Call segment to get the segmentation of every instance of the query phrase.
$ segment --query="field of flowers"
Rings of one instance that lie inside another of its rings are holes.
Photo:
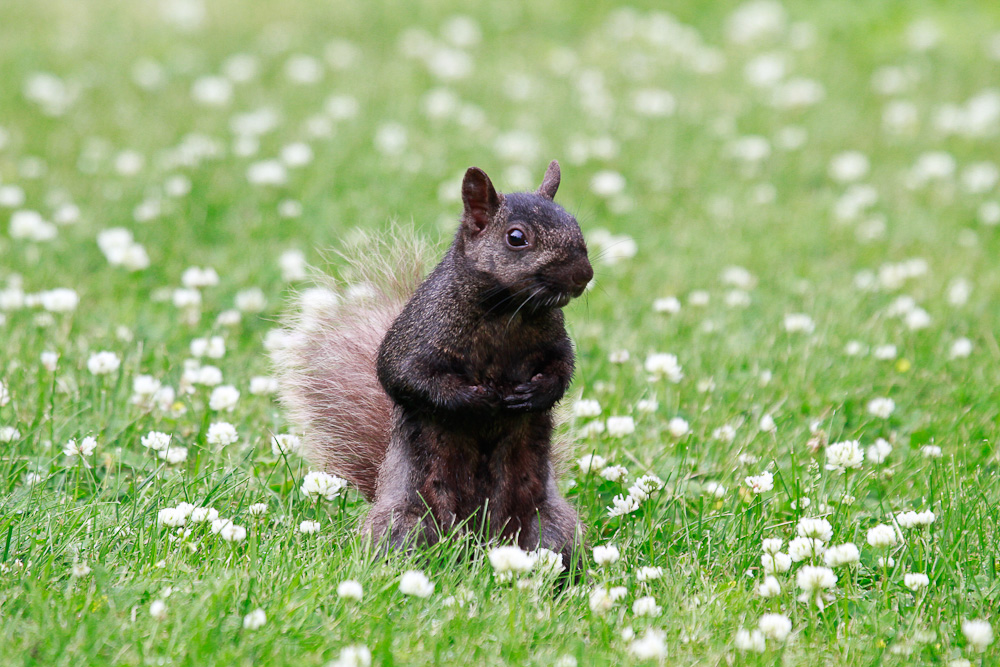
[[[984,665],[997,663],[1000,388],[1000,4],[984,2],[750,2],[522,3],[391,3],[234,0],[8,0],[0,12],[0,665],[548,665],[689,664]],[[345,296],[358,287],[329,250],[401,223],[443,249],[460,214],[459,183],[468,165],[482,166],[502,191],[534,188],[553,157],[563,164],[558,200],[580,219],[597,271],[592,291],[565,309],[579,355],[564,428],[576,444],[562,487],[586,525],[588,574],[577,584],[560,586],[552,559],[457,538],[411,557],[371,558],[355,532],[366,505],[357,493],[310,469],[277,402],[267,350],[282,344],[279,322],[292,294],[312,288],[310,266],[335,274]]]

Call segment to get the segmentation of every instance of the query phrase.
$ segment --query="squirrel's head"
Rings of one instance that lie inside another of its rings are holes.
[[[488,297],[490,301],[507,305],[512,309],[526,307],[533,310],[563,306],[582,293],[593,276],[584,239],[576,219],[553,200],[560,183],[560,169],[557,161],[552,161],[537,192],[498,194],[485,171],[474,167],[467,169],[462,186],[464,210],[458,236],[458,247],[468,261],[467,265],[493,284]]]

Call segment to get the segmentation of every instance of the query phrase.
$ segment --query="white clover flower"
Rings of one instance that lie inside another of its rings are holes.
[[[74,440],[70,440],[63,446],[63,453],[67,456],[73,457],[76,456],[84,457],[91,456],[95,451],[97,444],[95,438],[87,436],[79,444]]]
[[[867,405],[867,409],[868,413],[882,419],[887,419],[895,411],[895,402],[890,398],[880,398],[871,399]]]
[[[645,596],[635,600],[632,607],[633,614],[637,616],[645,616],[656,617],[661,615],[662,609],[656,602],[654,598],[650,596]]]
[[[402,125],[398,123],[385,123],[377,128],[374,139],[374,143],[377,150],[384,155],[389,156],[397,156],[402,154],[406,149],[408,142],[408,133],[406,128]]]
[[[630,351],[623,349],[612,351],[609,355],[609,362],[615,364],[623,364],[629,361],[630,357]]]
[[[327,664],[327,667],[370,667],[372,659],[371,653],[369,649],[362,645],[351,645],[342,649],[337,660]]]
[[[762,551],[767,554],[774,554],[781,551],[784,543],[782,539],[778,538],[766,538],[762,540]]]
[[[636,574],[637,581],[644,582],[658,579],[662,577],[663,573],[663,567],[642,566]]]
[[[758,622],[758,627],[766,638],[782,642],[786,640],[792,629],[792,624],[790,619],[786,616],[782,614],[771,613],[762,615]]]
[[[782,552],[777,552],[773,554],[767,553],[761,555],[761,563],[763,571],[767,574],[787,572],[791,567],[792,563],[792,559],[789,554]]]
[[[757,585],[756,590],[757,594],[764,598],[771,598],[781,594],[781,586],[777,579],[771,575],[767,575],[762,582]]]
[[[340,495],[343,490],[347,487],[347,481],[339,477],[320,471],[308,472],[303,481],[301,488],[302,493],[307,497],[311,498],[315,496],[331,501]]]
[[[545,548],[540,548],[528,554],[533,560],[535,564],[534,569],[538,572],[544,575],[553,575],[564,571],[565,567],[563,561],[563,557],[561,554]]]
[[[595,454],[589,454],[578,459],[577,463],[583,473],[599,473],[604,469],[607,464],[606,459],[602,456]]]
[[[108,375],[118,370],[121,362],[119,358],[114,352],[106,351],[103,351],[92,354],[89,358],[87,364],[88,369],[94,376],[103,375]]]
[[[708,481],[703,486],[704,493],[717,499],[724,498],[727,492],[727,487],[715,481]]]
[[[802,517],[798,522],[796,528],[797,535],[801,537],[808,537],[818,539],[823,542],[828,542],[832,536],[832,527],[828,520],[821,518]]]
[[[868,460],[875,464],[880,464],[884,462],[892,452],[892,446],[889,442],[882,438],[878,438],[873,445],[869,446],[866,450],[866,456]]]
[[[649,355],[646,360],[644,366],[645,370],[656,378],[663,377],[669,381],[675,383],[679,383],[684,377],[681,366],[678,361],[678,359],[675,355],[666,353],[655,353]]]
[[[732,425],[726,424],[713,430],[712,434],[712,438],[720,441],[726,444],[732,443],[736,435],[736,429]]]
[[[609,170],[604,170],[596,173],[592,178],[590,183],[591,191],[600,196],[605,197],[610,197],[621,194],[624,190],[626,186],[626,180],[620,173]]]
[[[659,403],[654,399],[640,399],[636,405],[636,411],[644,413],[651,413],[656,411],[659,407]]]
[[[285,282],[294,282],[306,279],[308,275],[306,258],[302,251],[295,249],[291,249],[283,252],[279,257],[278,262],[282,277]]]
[[[224,339],[220,336],[213,336],[209,338],[196,338],[191,341],[190,346],[190,351],[193,357],[201,357],[205,356],[215,359],[222,358],[225,354],[225,344]]]
[[[784,322],[784,327],[787,332],[792,333],[812,333],[815,329],[815,325],[811,317],[805,314],[799,313],[785,315]]]
[[[289,454],[297,452],[301,447],[301,440],[298,436],[291,434],[278,434],[273,437],[271,445],[273,455],[278,456],[285,454]]]
[[[223,378],[221,370],[215,366],[210,365],[206,365],[195,368],[190,368],[184,373],[184,378],[195,384],[206,386],[214,386],[218,385],[222,382]]]
[[[217,519],[211,523],[211,529],[214,534],[218,534],[224,541],[237,542],[243,541],[246,537],[246,531],[245,527],[235,524],[231,520],[225,519]]]
[[[510,545],[491,548],[487,556],[495,572],[500,574],[517,573],[524,573],[529,571],[534,567],[536,560],[528,553],[516,546]]]
[[[321,527],[319,521],[306,520],[301,522],[299,526],[298,531],[303,534],[313,534],[319,532]]]
[[[681,438],[690,433],[689,423],[685,419],[678,417],[674,417],[668,423],[668,431],[674,438]]]
[[[973,345],[970,339],[962,337],[955,340],[952,344],[949,351],[949,359],[960,359],[969,357],[971,354],[973,349]]]
[[[864,460],[864,453],[861,448],[858,440],[833,443],[826,447],[827,470],[837,471],[842,474],[847,470],[860,468]]]
[[[628,470],[624,466],[618,465],[615,465],[604,468],[599,475],[606,480],[614,482],[617,482],[627,477]]]
[[[749,476],[745,478],[745,483],[752,493],[758,495],[765,492],[770,491],[774,488],[773,479],[773,474],[767,471],[763,471],[760,475],[754,476]]]
[[[234,426],[227,422],[215,422],[210,425],[206,437],[207,443],[219,446],[224,446],[232,444],[236,442],[238,438],[237,432]]]
[[[208,523],[216,521],[219,517],[219,513],[215,508],[209,507],[194,507],[190,513],[190,520],[194,523]]]
[[[627,593],[627,589],[623,587],[613,587],[609,589],[603,586],[598,586],[590,593],[589,600],[589,606],[592,611],[598,613],[604,613],[613,607],[618,600],[624,597]]]
[[[904,585],[910,590],[915,592],[928,587],[930,582],[929,578],[926,574],[920,573],[906,573],[904,576]]]
[[[880,524],[868,529],[866,538],[869,545],[875,548],[887,548],[896,545],[899,539],[896,529],[890,525],[884,524]]]
[[[249,288],[236,293],[235,302],[236,309],[244,313],[259,313],[265,310],[267,305],[267,301],[263,291],[258,288]]]
[[[214,411],[233,411],[240,397],[240,392],[232,385],[217,386],[212,392],[209,401],[209,408]]]
[[[897,349],[895,345],[887,344],[885,345],[878,346],[873,349],[873,356],[879,360],[894,360],[897,356]]]
[[[245,616],[243,620],[243,628],[249,630],[256,630],[266,624],[267,619],[266,614],[263,609],[257,608]]]
[[[267,503],[255,503],[247,508],[247,512],[249,512],[251,516],[264,516],[267,512]]]
[[[184,447],[171,446],[159,452],[158,453],[159,458],[166,461],[169,465],[175,465],[181,463],[187,459],[188,449]]]
[[[927,510],[922,512],[908,511],[897,514],[895,518],[898,525],[904,528],[924,528],[930,525],[935,521],[936,517],[933,511]]]
[[[921,447],[920,451],[922,455],[926,458],[940,458],[943,453],[941,447],[936,445],[926,445]]]
[[[918,307],[905,315],[904,320],[905,323],[908,328],[915,331],[924,329],[930,326],[932,322],[930,315],[923,309]]]
[[[72,565],[71,572],[71,576],[75,578],[79,578],[84,577],[90,574],[93,570],[84,562],[76,562]]]
[[[765,637],[761,631],[757,629],[751,630],[741,629],[737,631],[734,641],[735,647],[739,650],[747,652],[754,652],[761,653],[765,651],[766,647]]]
[[[159,380],[149,375],[138,375],[133,380],[133,397],[130,399],[133,404],[144,406],[149,405],[153,396],[159,391],[162,385]]]
[[[54,372],[58,366],[59,354],[51,351],[46,351],[41,353],[40,360],[43,367],[46,370],[50,372]],[[2,399],[0,399],[0,405],[3,404]]]
[[[154,619],[160,621],[165,620],[167,615],[167,606],[163,600],[157,599],[152,602],[150,606],[150,616]]]
[[[973,620],[963,620],[961,625],[963,634],[973,649],[979,652],[984,652],[989,645],[993,643],[994,636],[992,626],[987,620],[977,619]]]
[[[176,509],[180,512],[186,517],[190,516],[196,508],[193,504],[186,502],[182,502],[177,505]]]
[[[659,313],[676,314],[680,312],[681,308],[681,302],[674,296],[667,297],[656,299],[653,304],[653,311]]]
[[[839,545],[831,546],[824,554],[824,560],[827,566],[831,568],[858,563],[860,559],[860,554],[856,545],[852,543],[845,543]]]
[[[654,659],[661,660],[666,657],[667,653],[666,640],[666,633],[662,630],[654,628],[647,628],[642,637],[631,642],[629,646],[629,652],[639,660],[647,660]]]
[[[354,580],[346,580],[339,583],[337,587],[337,593],[340,598],[360,602],[363,598],[363,588],[361,584]]]
[[[889,569],[894,568],[896,563],[893,557],[878,557],[877,562],[878,566]]]
[[[655,475],[651,474],[640,476],[629,489],[629,494],[639,501],[644,501],[649,498],[652,494],[664,488],[664,483],[662,479]]]
[[[21,437],[21,433],[17,428],[10,426],[0,426],[0,442],[7,443],[13,442]]]
[[[855,357],[864,355],[867,351],[867,347],[859,341],[855,340],[851,340],[845,345],[844,352],[847,356]]]
[[[600,415],[601,411],[601,407],[598,401],[593,399],[580,399],[573,404],[573,413],[575,417],[580,417],[584,418],[591,417],[596,417]]]
[[[602,567],[615,563],[620,559],[620,551],[615,545],[600,545],[593,548],[593,556],[596,563]]]
[[[191,288],[177,288],[172,293],[172,302],[176,308],[187,310],[195,310],[201,305],[202,301],[201,293],[197,289]]]
[[[607,419],[607,433],[613,437],[623,437],[634,433],[635,429],[634,419],[630,416],[612,416]]]
[[[792,561],[797,562],[821,556],[825,552],[826,548],[824,542],[816,538],[804,537],[796,537],[789,542],[789,556]]]
[[[233,88],[232,82],[220,76],[202,76],[194,80],[191,89],[191,97],[197,103],[206,106],[226,106],[232,98]]]
[[[422,572],[411,570],[406,572],[400,577],[399,590],[404,594],[424,598],[428,597],[433,593],[435,586]]]
[[[836,155],[831,159],[829,167],[829,174],[833,180],[844,183],[858,180],[864,177],[869,171],[869,161],[867,156],[863,152],[853,151],[845,151]]]
[[[184,525],[188,515],[183,509],[172,507],[159,510],[158,515],[158,523],[165,526],[172,527],[179,527]]]
[[[141,443],[143,447],[157,451],[161,451],[167,449],[169,445],[172,436],[161,432],[151,431],[141,438]]]
[[[584,424],[579,430],[579,434],[581,438],[594,438],[605,432],[605,425],[603,421],[599,420],[595,420]]]
[[[826,596],[824,592],[836,586],[838,578],[830,568],[806,565],[798,571],[796,580],[799,587],[803,592],[798,599],[809,604],[816,604],[821,611],[825,606]]]
[[[630,495],[616,495],[612,501],[613,505],[607,508],[609,518],[612,518],[625,515],[637,511],[640,505],[637,499]]]
[[[250,395],[268,395],[276,393],[279,387],[278,381],[274,378],[263,376],[255,376],[250,379],[249,389]]]
[[[758,427],[762,432],[769,433],[774,433],[777,427],[772,415],[768,414],[764,414],[759,421]]]
[[[182,274],[181,281],[184,287],[191,289],[198,289],[215,286],[219,285],[219,277],[214,268],[208,267],[195,267],[193,266],[186,269]]]
[[[55,289],[42,292],[39,296],[40,303],[43,309],[51,313],[61,313],[70,312],[76,309],[80,299],[74,290],[67,288],[57,288]]]

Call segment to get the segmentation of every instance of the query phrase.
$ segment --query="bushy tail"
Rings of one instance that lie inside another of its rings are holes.
[[[426,273],[431,248],[413,232],[395,228],[386,236],[363,235],[337,253],[346,263],[340,283],[325,275],[317,278],[318,286],[299,293],[293,312],[285,321],[287,336],[272,356],[280,384],[280,397],[290,419],[303,437],[304,456],[317,468],[348,479],[370,501],[374,499],[378,473],[389,442],[392,404],[376,378],[376,355],[384,335]]]

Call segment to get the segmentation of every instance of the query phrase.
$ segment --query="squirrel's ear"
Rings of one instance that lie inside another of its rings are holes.
[[[560,185],[561,173],[559,165],[557,161],[553,160],[549,165],[538,190],[538,194],[549,199],[553,199]]]
[[[463,220],[473,234],[481,232],[496,215],[500,207],[500,198],[488,176],[483,170],[475,167],[470,167],[465,174],[462,185],[462,195],[464,206]]]

